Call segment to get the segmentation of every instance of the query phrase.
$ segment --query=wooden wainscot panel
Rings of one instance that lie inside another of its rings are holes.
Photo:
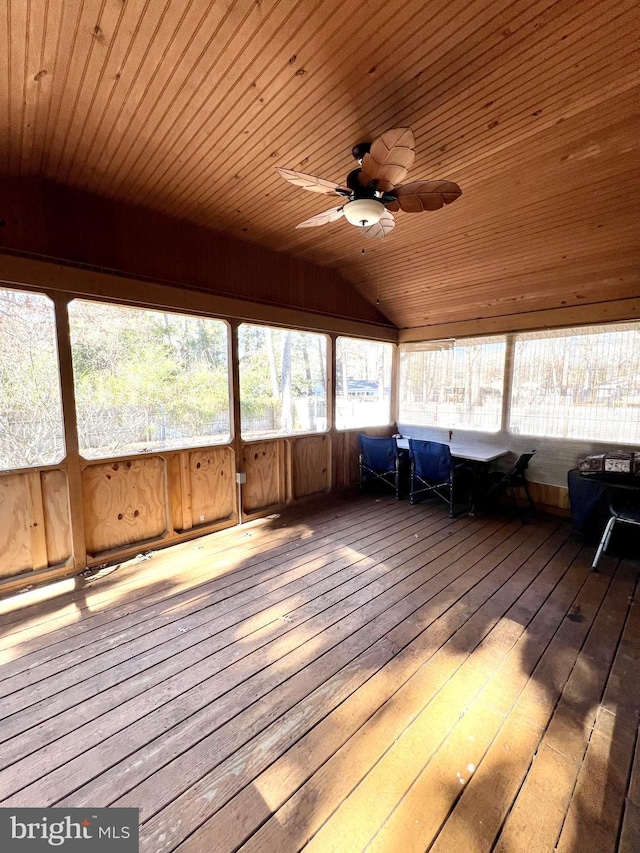
[[[246,474],[246,482],[242,488],[242,503],[244,512],[252,512],[267,507],[283,503],[285,499],[284,478],[284,440],[279,440],[257,442],[244,445],[242,451],[242,469]]]
[[[328,489],[330,481],[329,475],[330,455],[330,440],[328,435],[300,437],[292,441],[292,481],[293,495],[295,499],[319,493]]]
[[[171,522],[173,531],[182,531],[191,527],[191,513],[190,494],[183,494],[188,479],[182,476],[182,471],[184,464],[184,452],[166,453],[168,480],[169,486],[168,491]]]
[[[84,516],[87,551],[93,555],[136,543],[141,543],[162,537],[167,527],[165,467],[164,458],[157,456],[121,461],[105,462],[91,465],[84,469],[82,477]]]
[[[358,449],[357,432],[347,431],[340,431],[335,434],[333,449],[334,485],[338,488],[348,487],[358,482]]]
[[[557,510],[559,515],[569,515],[569,505],[568,488],[560,486],[538,483],[530,481],[529,486],[532,497],[536,506],[549,511]]]
[[[228,447],[219,447],[188,452],[188,464],[190,484],[191,521],[192,527],[231,518],[234,511],[234,467],[232,457],[232,450]]]
[[[31,531],[29,474],[8,474],[0,477],[0,516],[2,520],[0,527],[0,577],[8,577],[29,571],[33,568]]]
[[[71,544],[68,487],[66,471],[61,470],[50,470],[41,472],[43,504],[46,538],[46,548],[49,566],[65,563],[71,556]]]

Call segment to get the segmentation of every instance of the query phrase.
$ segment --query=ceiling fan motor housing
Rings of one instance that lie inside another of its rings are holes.
[[[361,168],[356,168],[349,173],[346,180],[347,187],[351,190],[352,198],[373,198],[375,191],[373,187],[369,186],[365,186],[360,182],[359,177],[362,171]]]
[[[358,162],[360,164],[365,155],[370,152],[371,146],[371,142],[363,142],[355,145],[352,149],[352,155]]]

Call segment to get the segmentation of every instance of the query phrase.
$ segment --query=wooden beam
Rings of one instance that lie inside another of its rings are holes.
[[[404,343],[507,332],[526,331],[606,323],[640,318],[640,297],[622,300],[606,301],[571,307],[550,309],[532,312],[433,325],[398,330],[398,343]]]
[[[0,281],[10,285],[68,294],[68,299],[77,296],[148,307],[185,311],[196,314],[289,327],[308,331],[331,332],[353,336],[393,342],[397,342],[397,330],[395,326],[322,315],[297,309],[292,309],[257,303],[159,284],[46,261],[29,259],[0,253]]]

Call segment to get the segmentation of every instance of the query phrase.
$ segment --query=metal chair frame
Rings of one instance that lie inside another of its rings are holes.
[[[454,463],[448,445],[437,442],[414,439],[409,438],[410,477],[410,491],[409,500],[412,505],[424,498],[428,498],[435,495],[445,502],[449,509],[449,516],[453,517],[469,510],[470,502],[461,512],[455,513],[455,498],[457,493],[455,488],[457,476],[465,467],[463,463]],[[428,478],[416,470],[420,465],[420,455],[425,456],[431,455],[435,459],[446,459],[446,478],[440,477]]]
[[[531,459],[536,455],[537,451],[535,449],[529,452],[521,454],[511,468],[504,472],[488,490],[484,496],[486,501],[502,489],[508,492],[515,511],[523,518],[518,502],[515,488],[523,488],[527,499],[528,505],[532,512],[535,511],[535,505],[530,493],[525,473]],[[494,472],[495,475],[500,472]]]
[[[368,484],[379,481],[388,486],[395,492],[395,498],[400,499],[400,458],[395,437],[371,437],[360,433],[358,437],[359,447],[359,488],[360,492]],[[386,447],[387,467],[376,465],[372,459],[372,455],[383,454]]]
[[[606,553],[612,533],[616,523],[627,524],[640,527],[640,504],[636,505],[626,505],[616,506],[612,504],[610,507],[611,515],[606,525],[595,555],[591,568],[591,572],[597,572],[598,563],[603,553]]]

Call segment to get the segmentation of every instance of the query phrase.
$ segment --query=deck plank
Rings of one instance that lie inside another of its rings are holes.
[[[91,722],[98,716],[102,738],[121,730],[143,715],[174,697],[180,697],[183,704],[185,692],[207,679],[206,697],[210,701],[310,640],[329,626],[356,610],[366,620],[364,605],[377,598],[386,586],[392,587],[427,563],[441,552],[445,553],[461,538],[468,538],[467,525],[461,525],[449,536],[450,520],[443,525],[441,519],[434,521],[428,551],[410,535],[408,548],[401,543],[393,546],[393,554],[379,550],[376,559],[364,558],[368,572],[353,573],[348,559],[339,583],[336,573],[329,578],[330,588],[317,590],[279,604],[274,613],[267,607],[261,615],[268,614],[266,626],[254,625],[250,617],[246,635],[233,626],[200,640],[195,631],[179,635],[171,648],[154,649],[108,670],[109,682],[96,696],[94,690],[99,677],[90,678],[62,692],[53,700],[45,700],[5,720],[0,738],[13,741],[0,749],[0,762],[17,761],[12,770],[23,768],[23,784],[68,760],[64,749],[88,748],[96,742],[96,725],[86,726],[82,737],[76,732],[81,722]],[[39,722],[26,747],[18,735],[35,724]],[[23,754],[50,743],[52,747],[40,750],[37,764]],[[0,769],[0,796],[5,796],[5,774]],[[380,599],[373,606],[384,610],[388,603]],[[291,616],[283,620],[277,615],[290,612]],[[222,674],[214,684],[210,679],[218,673]],[[345,622],[346,631],[356,627]],[[110,683],[121,678],[114,688]],[[152,689],[161,684],[162,690]]]
[[[524,526],[507,517],[450,519],[439,503],[410,506],[381,496],[308,502],[278,516],[183,543],[24,608],[27,598],[0,602],[3,634],[0,644],[0,805],[133,806],[141,809],[141,851],[195,853],[205,850],[252,852],[419,853],[530,853],[590,849],[626,853],[637,848],[639,825],[640,622],[637,603],[638,561],[605,559],[600,574],[588,572],[593,550],[576,543],[562,520],[539,518]]]

